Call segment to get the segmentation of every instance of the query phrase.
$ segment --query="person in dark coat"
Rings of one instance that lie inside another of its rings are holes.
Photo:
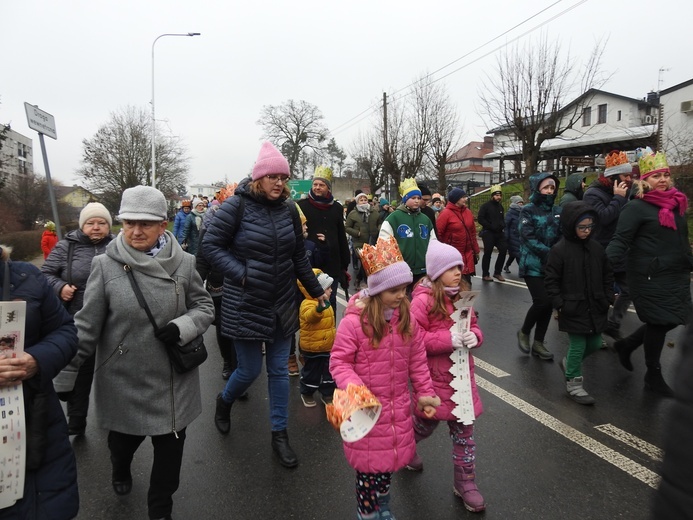
[[[583,389],[582,360],[602,347],[601,333],[607,325],[607,312],[613,296],[613,276],[603,247],[590,235],[598,220],[597,212],[584,202],[574,201],[563,206],[560,223],[563,237],[550,251],[545,269],[545,287],[554,307],[559,313],[558,325],[560,330],[569,334],[569,349],[567,355],[561,362],[566,382],[566,389],[570,398],[580,404],[594,404],[594,399]]]
[[[500,185],[491,186],[491,199],[480,207],[478,212],[477,219],[482,228],[480,233],[484,246],[484,253],[482,257],[482,281],[492,282],[494,278],[501,282],[506,281],[502,275],[502,270],[505,260],[507,249],[504,232],[505,222],[505,218],[504,209],[501,202],[502,198],[502,190]],[[498,254],[494,268],[493,279],[490,275],[490,267],[491,257],[494,247],[498,249]]]
[[[524,278],[532,298],[532,304],[518,333],[518,347],[523,353],[530,354],[530,352],[544,360],[553,360],[553,355],[543,343],[551,319],[552,309],[551,301],[546,293],[544,281],[546,263],[550,249],[560,238],[560,207],[554,205],[558,180],[554,175],[544,172],[535,174],[530,177],[530,202],[522,207],[518,229],[521,240],[519,270],[519,275]],[[530,333],[534,327],[534,341],[530,344]]]
[[[570,202],[579,201],[583,199],[585,184],[585,177],[583,172],[570,174],[566,180],[564,189],[564,193],[559,203],[559,206],[564,206]]]
[[[438,235],[436,224],[436,218],[437,214],[431,206],[432,202],[432,196],[431,192],[429,188],[421,184],[420,189],[422,196],[422,200],[420,208],[421,212],[427,216],[431,222],[433,231]]]
[[[505,217],[505,227],[504,231],[506,239],[508,253],[508,257],[503,270],[507,273],[511,272],[509,268],[515,259],[519,264],[520,250],[520,240],[518,228],[520,213],[524,203],[522,196],[518,195],[514,195],[509,198],[511,203]]]
[[[116,237],[110,231],[112,224],[111,214],[101,203],[89,203],[81,211],[79,217],[79,229],[71,231],[59,242],[41,267],[42,272],[57,295],[63,302],[69,313],[74,316],[83,306],[84,294],[91,267],[92,259],[97,255],[104,253],[107,245]],[[90,396],[94,373],[95,356],[91,355],[80,368],[73,392],[59,394],[62,400],[67,400],[68,430],[70,435],[84,435],[86,427]]]
[[[307,219],[308,233],[308,239],[316,243],[323,242],[327,244],[330,254],[327,263],[320,268],[334,280],[330,302],[335,307],[339,280],[342,279],[349,266],[350,260],[350,253],[344,223],[344,211],[342,205],[333,198],[332,191],[332,170],[324,166],[318,166],[314,173],[312,186],[307,198],[297,202]]]
[[[199,243],[199,236],[202,225],[202,220],[207,209],[207,204],[201,199],[197,198],[193,200],[193,208],[191,212],[187,217],[184,223],[182,232],[179,239],[179,243],[185,244],[185,250],[192,255],[196,255]]]
[[[22,300],[27,302],[24,345],[24,353],[14,358],[9,357],[0,359],[0,387],[10,387],[22,383],[27,431],[27,450],[25,455],[24,496],[13,505],[0,510],[0,520],[67,520],[75,517],[79,509],[79,499],[75,456],[69,441],[65,417],[53,385],[52,380],[77,352],[77,332],[73,320],[38,269],[29,263],[10,261],[11,248],[0,244],[0,294],[9,288],[7,297],[13,301]],[[32,435],[34,431],[29,415],[37,416],[46,422],[41,431],[45,433],[45,443],[41,447],[40,437]],[[9,281],[5,277],[5,265],[9,267]]]
[[[202,242],[203,253],[212,266],[225,276],[221,312],[222,334],[234,339],[239,364],[216,399],[215,425],[223,435],[230,432],[230,413],[232,405],[250,386],[260,374],[262,366],[262,345],[267,346],[265,359],[268,377],[269,404],[272,434],[272,448],[284,467],[295,467],[299,462],[289,443],[287,431],[288,421],[289,379],[287,368],[291,340],[298,328],[298,309],[296,303],[297,277],[311,296],[317,298],[323,306],[327,298],[310,266],[306,253],[299,213],[289,200],[288,181],[290,177],[289,163],[271,143],[265,142],[262,147],[250,177],[241,181],[233,196],[226,200],[210,222]],[[240,198],[244,204],[243,216],[239,218]]]
[[[676,400],[670,411],[664,429],[665,435],[663,447],[665,453],[661,469],[661,480],[652,505],[650,520],[690,520],[693,516],[693,451],[690,446],[690,440],[693,436],[693,327],[689,326],[679,349],[681,353],[675,383]]]
[[[630,335],[614,343],[622,365],[628,370],[634,370],[630,358],[633,351],[643,344],[647,369],[645,380],[645,389],[664,396],[670,396],[674,394],[661,375],[660,358],[667,332],[677,326],[687,323],[693,311],[690,290],[690,274],[693,267],[693,258],[689,241],[687,223],[685,215],[688,205],[688,198],[672,185],[669,168],[663,153],[644,155],[639,162],[641,178],[634,186],[635,198],[628,203],[621,213],[613,240],[606,249],[609,259],[618,259],[627,254],[627,279],[636,312],[643,325]]]
[[[606,158],[607,167],[602,175],[593,182],[585,192],[583,200],[591,205],[597,212],[599,216],[599,223],[594,232],[594,238],[606,249],[615,233],[619,217],[629,197],[629,193],[632,182],[632,172],[633,168],[624,152],[612,151]],[[626,273],[625,256],[621,258],[610,258],[617,290],[619,295],[614,304],[605,333],[615,339],[620,339],[620,327],[623,319],[631,303],[630,293]]]

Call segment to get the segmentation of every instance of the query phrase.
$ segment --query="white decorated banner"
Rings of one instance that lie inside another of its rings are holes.
[[[453,363],[449,371],[454,376],[450,384],[454,391],[451,399],[456,405],[452,412],[458,421],[466,425],[473,424],[475,418],[471,379],[470,356],[468,349],[463,347],[454,349],[450,357]],[[450,329],[451,334],[455,333],[460,335],[470,330],[473,310],[471,305],[478,296],[480,291],[468,291],[460,293],[460,298],[455,303],[455,310],[451,316],[455,323]]]
[[[26,448],[24,407],[22,387],[22,382],[13,386],[0,388],[0,509],[12,506],[15,502],[23,497]],[[15,357],[24,351],[26,301],[0,301],[0,357]]]

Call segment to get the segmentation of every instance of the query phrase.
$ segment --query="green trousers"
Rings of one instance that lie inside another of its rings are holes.
[[[572,379],[582,375],[582,362],[587,356],[600,349],[602,344],[602,338],[601,334],[577,334],[569,333],[569,349],[566,358],[566,379]]]

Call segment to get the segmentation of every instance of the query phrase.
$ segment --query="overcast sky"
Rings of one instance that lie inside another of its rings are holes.
[[[151,110],[151,44],[159,34],[201,32],[201,37],[163,37],[156,43],[156,116],[185,141],[190,157],[191,182],[238,181],[249,172],[261,145],[261,128],[256,123],[263,105],[277,105],[289,99],[304,100],[318,106],[339,146],[348,151],[358,131],[368,128],[370,117],[354,125],[344,124],[380,101],[383,92],[401,90],[422,74],[435,71],[483,45],[551,5],[555,5],[508,34],[437,73],[434,77],[451,74],[443,80],[457,105],[464,128],[463,142],[481,139],[489,127],[478,114],[477,95],[486,75],[496,67],[497,47],[528,32],[521,42],[544,33],[552,40],[559,40],[575,60],[584,60],[599,39],[609,38],[602,66],[613,75],[604,90],[639,99],[658,87],[659,68],[671,69],[661,73],[663,89],[693,78],[692,41],[693,2],[689,0],[544,0],[471,2],[462,0],[376,0],[326,1],[98,0],[57,2],[52,0],[0,1],[0,121],[34,140],[35,172],[44,173],[37,133],[28,128],[23,102],[34,104],[55,116],[58,140],[45,139],[52,177],[66,184],[80,183],[74,173],[80,165],[83,138],[91,138],[112,112],[129,105]]]

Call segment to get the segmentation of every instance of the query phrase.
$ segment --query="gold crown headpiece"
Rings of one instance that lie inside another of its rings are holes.
[[[656,152],[658,153],[643,154],[639,160],[640,178],[644,179],[648,176],[663,171],[669,171],[669,168],[665,154],[662,152]]]
[[[403,257],[396,240],[392,235],[385,239],[379,238],[375,246],[364,244],[363,248],[357,251],[361,259],[363,267],[367,275],[369,276],[395,263],[403,261]]]
[[[326,180],[331,183],[333,179],[333,172],[331,168],[326,166],[321,165],[315,168],[313,178],[321,178]]]
[[[404,197],[408,193],[415,190],[420,190],[414,178],[407,178],[399,185],[399,190],[400,196]]]
[[[217,200],[221,203],[229,197],[233,196],[238,185],[238,183],[231,183],[220,189],[217,193]]]
[[[607,155],[605,159],[606,167],[609,168],[623,164],[629,163],[629,161],[626,152],[614,150]]]

